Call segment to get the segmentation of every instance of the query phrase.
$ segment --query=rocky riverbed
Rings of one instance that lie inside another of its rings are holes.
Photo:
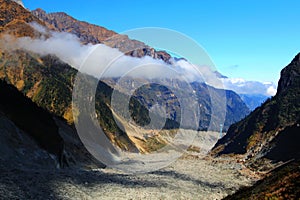
[[[112,169],[96,169],[92,170],[74,169],[48,170],[28,169],[24,170],[8,168],[2,165],[0,175],[0,199],[220,199],[234,192],[242,186],[250,185],[255,179],[242,172],[243,166],[233,161],[221,159],[203,158],[199,158],[196,156],[186,155],[176,161],[166,168],[157,171],[144,174],[125,174]]]

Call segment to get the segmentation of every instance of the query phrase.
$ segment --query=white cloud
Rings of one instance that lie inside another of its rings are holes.
[[[134,77],[151,79],[164,78],[184,80],[189,82],[196,81],[206,83],[217,88],[232,90],[241,94],[261,94],[269,96],[276,94],[276,86],[270,82],[247,81],[241,78],[219,78],[215,71],[212,71],[211,66],[196,66],[183,59],[170,59],[171,65],[166,63],[161,60],[154,59],[148,56],[137,58],[125,55],[117,49],[102,44],[94,45],[90,44],[82,45],[77,37],[69,33],[48,31],[45,27],[35,23],[30,25],[37,31],[41,33],[42,37],[33,39],[29,37],[17,38],[17,39],[10,36],[3,37],[0,41],[0,46],[9,50],[22,49],[28,50],[41,55],[46,55],[51,54],[55,55],[63,61],[69,64],[80,71],[96,77],[120,77],[127,75]]]
[[[98,77],[101,75],[107,77],[118,77],[123,76],[127,73],[128,75],[140,78],[146,78],[150,79],[161,78],[175,78],[185,80],[190,82],[194,81],[205,82],[213,86],[222,87],[222,82],[217,78],[215,73],[211,70],[209,66],[196,66],[183,59],[178,60],[172,59],[171,61],[172,65],[166,63],[161,60],[154,59],[148,56],[137,58],[125,55],[117,49],[109,47],[103,44],[93,45],[82,45],[77,37],[69,33],[48,31],[45,27],[35,23],[29,24],[38,32],[43,35],[39,38],[32,38],[28,37],[18,38],[6,37],[3,46],[7,49],[15,50],[16,49],[23,49],[42,55],[46,55],[51,54],[55,55],[63,61],[82,72]],[[12,44],[9,46],[6,44]]]
[[[225,89],[227,89],[232,90],[239,94],[261,94],[267,96],[272,96],[276,94],[276,86],[274,83],[270,82],[249,81],[248,81],[241,78],[224,78],[222,79]]]
[[[244,84],[246,81],[244,79],[240,78],[231,78],[230,81],[234,84]]]
[[[78,69],[82,62],[85,58],[88,53],[92,51],[95,46],[91,45],[82,45],[77,37],[73,35],[68,33],[58,32],[49,32],[42,26],[32,22],[31,26],[38,32],[43,35],[39,38],[34,39],[30,37],[14,38],[13,36],[7,35],[1,38],[1,42],[0,45],[2,49],[11,50],[22,49],[26,50],[42,55],[48,55],[50,54],[55,55],[65,62]]]
[[[274,86],[270,86],[267,90],[267,94],[270,96],[274,96],[276,94],[277,90]]]

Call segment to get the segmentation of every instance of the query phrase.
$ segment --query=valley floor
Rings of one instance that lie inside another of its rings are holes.
[[[198,199],[221,199],[228,195],[233,193],[242,186],[250,186],[256,179],[244,173],[241,165],[224,159],[198,158],[194,156],[186,156],[181,158],[166,168],[150,173],[133,175],[123,174],[112,169],[101,169],[85,171],[86,170],[66,169],[54,171],[8,169],[2,162],[0,172],[0,199]]]

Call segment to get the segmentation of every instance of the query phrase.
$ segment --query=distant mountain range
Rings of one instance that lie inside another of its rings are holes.
[[[239,95],[244,102],[251,111],[258,107],[266,101],[269,97],[261,94],[239,94]]]

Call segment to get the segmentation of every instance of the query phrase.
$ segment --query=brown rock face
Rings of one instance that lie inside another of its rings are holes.
[[[168,62],[171,57],[169,54],[163,51],[157,51],[142,42],[136,40],[132,40],[127,37],[129,36],[117,34],[116,32],[109,30],[103,27],[87,23],[87,22],[80,21],[62,12],[52,13],[47,14],[46,12],[41,9],[37,9],[33,11],[32,10],[32,14],[44,22],[49,29],[62,32],[68,32],[73,34],[77,36],[84,45],[89,43],[94,44],[103,43],[113,48],[116,48],[128,55],[135,57],[140,57],[149,56],[156,59],[160,59],[168,63]]]
[[[95,44],[100,43],[108,38],[118,34],[114,32],[103,27],[90,24],[86,22],[79,21],[70,16],[65,13],[62,12],[52,13],[47,14],[46,12],[41,9],[37,9],[33,11],[32,10],[32,14],[37,17],[45,23],[47,27],[55,31],[64,32],[68,32],[78,36],[82,43],[86,43],[84,44],[90,43]]]
[[[0,34],[11,34],[16,36],[21,37],[27,36],[32,37],[36,36],[36,31],[27,23],[34,22],[35,22],[39,24],[44,25],[39,19],[34,16],[27,10],[22,7],[22,6],[15,2],[10,0],[0,0]]]

